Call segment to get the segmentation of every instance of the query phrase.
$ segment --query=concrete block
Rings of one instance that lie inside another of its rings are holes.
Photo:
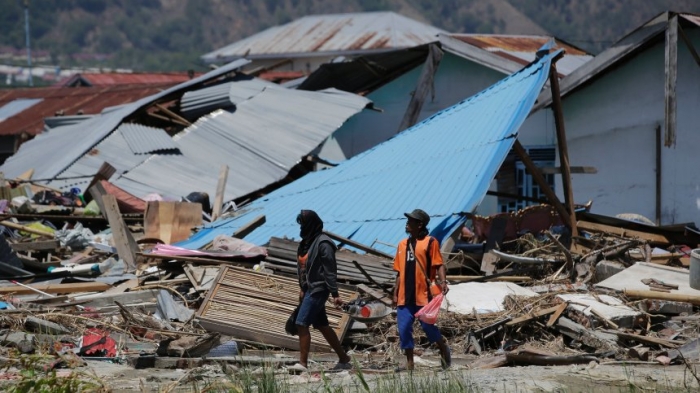
[[[596,266],[595,271],[595,282],[600,282],[605,280],[626,269],[626,268],[622,263],[614,261],[603,260],[599,262]]]

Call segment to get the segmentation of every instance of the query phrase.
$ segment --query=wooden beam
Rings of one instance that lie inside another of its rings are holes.
[[[627,238],[638,238],[654,244],[663,245],[669,245],[673,243],[663,235],[655,234],[622,228],[609,225],[601,224],[580,220],[577,224],[578,228],[587,231],[608,233]]]
[[[266,215],[261,215],[256,217],[252,220],[240,228],[232,234],[232,237],[242,239],[256,229],[262,225],[266,222]]]
[[[559,305],[557,309],[550,317],[546,325],[547,327],[551,327],[555,324],[558,319],[566,309],[568,307],[568,303],[564,302]]]
[[[4,220],[6,221],[0,221],[0,225],[19,230],[23,232],[34,234],[41,236],[51,237],[52,239],[56,234],[48,232],[32,228]]]
[[[616,330],[611,330],[609,331],[604,331],[607,333],[614,334],[621,338],[638,342],[645,344],[652,344],[661,346],[669,348],[676,348],[681,345],[685,343],[685,341],[675,340],[668,340],[655,337],[647,336],[643,336],[635,334],[630,333],[626,333]]]
[[[645,290],[629,290],[627,289],[623,291],[625,295],[631,298],[640,299],[653,299],[673,301],[690,303],[696,306],[700,306],[700,295],[691,295],[680,293],[668,293],[655,291]]]
[[[574,224],[576,220],[574,206],[573,192],[571,182],[571,176],[568,151],[562,102],[560,92],[558,75],[555,62],[551,62],[549,76],[552,98],[552,110],[554,115],[561,171],[561,175],[563,190],[565,198],[565,204],[568,211],[569,222],[572,224],[570,228],[572,236],[578,236],[577,228]]]
[[[99,282],[83,282],[79,283],[55,284],[34,284],[28,285],[33,288],[48,293],[65,293],[88,292],[101,292],[111,288],[111,285]],[[36,292],[21,286],[7,286],[3,287],[0,287],[0,294],[35,294]]]
[[[582,166],[571,166],[570,169],[570,173],[583,174],[596,174],[598,170],[594,167]],[[562,167],[541,167],[540,169],[543,174],[562,174]]]
[[[49,240],[45,241],[37,241],[22,243],[12,243],[8,242],[11,248],[15,251],[51,251],[55,250],[60,247],[60,242],[57,240]]]
[[[369,295],[375,299],[379,301],[388,306],[392,306],[392,297],[387,295],[383,292],[369,287],[365,284],[358,284],[357,289]]]
[[[147,112],[147,115],[164,121],[181,125],[186,127],[191,125],[189,122],[185,123],[176,119],[168,117],[158,114],[151,112]]]
[[[102,211],[107,217],[109,225],[112,230],[113,240],[119,257],[124,260],[127,268],[125,272],[132,272],[136,270],[136,254],[139,250],[138,245],[122,219],[117,203],[116,197],[108,194],[102,196],[102,203],[106,209]]]
[[[93,177],[88,185],[84,191],[84,198],[88,197],[89,200],[92,195],[88,192],[94,185],[102,180],[108,180],[116,173],[116,169],[112,165],[105,161],[100,167],[97,172]],[[90,201],[86,199],[86,203]]]
[[[325,234],[335,240],[348,245],[356,248],[371,254],[393,260],[394,256],[390,255],[378,250],[372,248],[363,244],[330,232],[324,231]]]
[[[435,44],[429,44],[429,52],[424,64],[417,86],[410,101],[407,109],[397,131],[397,133],[402,131],[414,125],[417,121],[425,99],[429,92],[433,87],[434,78],[443,55],[442,50]]]
[[[573,220],[569,213],[559,200],[554,192],[544,178],[540,170],[534,163],[518,140],[516,140],[513,146],[513,148],[535,181],[546,196],[549,201],[555,208],[562,219],[567,226],[572,229],[572,234],[575,226],[575,219]]]
[[[216,219],[220,217],[224,198],[224,194],[229,170],[228,166],[224,164],[221,167],[219,176],[217,186],[215,197],[212,210],[211,221],[215,221]]]
[[[655,221],[657,226],[660,225],[661,219],[662,178],[662,151],[661,130],[661,126],[657,125],[655,132],[655,142],[656,148],[655,161],[656,165],[655,169]]]
[[[666,29],[665,52],[665,123],[664,146],[668,147],[675,146],[676,142],[676,113],[677,109],[676,96],[677,72],[678,26],[678,16],[674,14],[669,21]]]
[[[546,315],[554,313],[562,306],[559,305],[557,306],[551,307],[533,312],[534,313],[524,315],[514,319],[506,323],[506,325],[510,326],[518,324],[532,320],[540,317]]]
[[[156,107],[165,113],[169,116],[180,121],[181,122],[187,125],[191,125],[192,123],[188,121],[188,120],[177,114],[165,107],[161,104],[155,104]]]

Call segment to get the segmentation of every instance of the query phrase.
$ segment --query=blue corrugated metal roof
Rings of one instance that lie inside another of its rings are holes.
[[[554,54],[549,54],[539,61],[470,98],[440,112],[389,140],[333,168],[310,174],[274,192],[244,208],[242,215],[213,222],[193,237],[178,245],[198,249],[220,234],[231,234],[258,215],[266,215],[266,223],[247,236],[246,240],[259,245],[267,243],[272,236],[298,238],[298,227],[294,219],[301,209],[315,209],[324,221],[324,229],[388,253],[395,251],[389,244],[396,244],[404,235],[404,213],[420,207],[431,215],[430,233],[442,241],[461,225],[464,218],[457,213],[473,211],[484,197],[492,180],[513,144],[519,128],[527,116],[548,76],[550,62]]]

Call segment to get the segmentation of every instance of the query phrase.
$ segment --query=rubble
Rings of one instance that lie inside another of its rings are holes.
[[[231,371],[250,364],[267,364],[283,372],[296,358],[284,354],[297,349],[298,339],[284,332],[285,320],[297,302],[296,241],[273,237],[263,248],[232,236],[220,236],[198,251],[172,245],[173,239],[183,239],[202,220],[201,207],[180,206],[189,202],[147,202],[144,215],[122,214],[115,196],[96,192],[106,210],[105,217],[74,214],[20,221],[11,209],[7,214],[13,225],[4,227],[13,234],[5,239],[14,262],[0,288],[2,298],[0,356],[6,365],[17,365],[15,359],[38,354],[50,358],[49,367],[81,367],[85,359],[119,363],[135,368],[199,368],[215,362],[224,362]],[[630,230],[619,220],[620,229],[586,220],[575,237],[558,220],[548,219],[546,227],[522,232],[522,224],[514,225],[516,232],[489,243],[493,227],[483,226],[489,219],[473,217],[481,225],[467,230],[471,247],[459,244],[444,254],[451,286],[437,323],[450,345],[459,368],[478,369],[528,365],[540,366],[639,361],[665,365],[697,361],[700,291],[690,288],[688,264],[683,261],[697,240],[691,235],[687,240],[658,226],[645,233],[635,222]],[[341,297],[353,306],[343,311],[328,307],[329,321],[362,369],[379,370],[391,368],[401,360],[395,320],[390,308],[393,279],[391,255],[330,233],[342,245],[337,254]],[[418,367],[432,368],[435,352],[419,334]],[[312,351],[327,352],[329,348],[317,331],[312,334]],[[385,311],[373,316],[351,312],[375,305]],[[512,217],[525,217],[533,229],[537,220],[525,210]],[[553,208],[542,205],[534,210],[555,215]],[[23,211],[33,208],[22,203]]]

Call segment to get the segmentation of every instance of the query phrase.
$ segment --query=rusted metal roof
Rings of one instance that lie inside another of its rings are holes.
[[[451,34],[450,37],[461,41],[473,46],[490,52],[511,61],[514,61],[524,66],[535,60],[535,54],[542,46],[551,40],[555,42],[553,49],[564,49],[566,55],[561,60],[557,62],[557,70],[562,77],[572,72],[577,68],[594,57],[583,50],[554,37],[549,36],[529,35],[507,35],[485,34]]]
[[[177,83],[162,83],[147,85],[126,85],[102,87],[63,87],[31,88],[0,90],[0,107],[17,100],[36,99],[43,99],[43,101],[29,108],[17,113],[0,123],[0,135],[17,135],[25,132],[31,135],[38,135],[44,128],[44,118],[54,116],[58,114],[68,115],[85,114],[99,114],[104,108],[133,102],[141,98],[155,94]]]
[[[192,77],[185,72],[180,73],[84,73],[76,74],[58,83],[59,86],[71,87],[80,86],[102,86],[125,85],[154,84],[168,84],[172,85],[184,82],[202,74],[192,74]]]
[[[276,26],[202,56],[204,62],[218,62],[243,57],[248,59],[273,58],[282,55],[286,57],[364,53],[411,47],[435,41],[438,33],[446,33],[442,30],[392,12],[368,12],[366,13],[356,13],[306,16],[281,26]]]

